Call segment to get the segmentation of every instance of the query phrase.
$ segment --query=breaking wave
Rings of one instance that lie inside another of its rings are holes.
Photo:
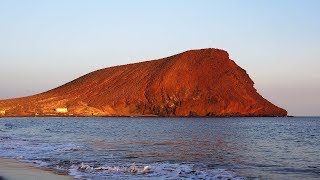
[[[142,164],[134,164],[136,163],[125,165],[109,165],[99,166],[89,165],[82,163],[79,165],[72,165],[68,173],[76,178],[82,178],[86,177],[92,179],[107,178],[126,179],[124,178],[137,179],[151,178],[158,179],[204,179],[237,180],[241,180],[245,178],[239,177],[233,172],[222,169],[200,169],[194,168],[192,164],[178,164],[164,163]]]

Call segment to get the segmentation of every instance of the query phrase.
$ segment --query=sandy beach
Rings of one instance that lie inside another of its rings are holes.
[[[19,162],[13,159],[0,159],[0,180],[32,180],[36,179],[57,180],[71,180],[72,178],[71,176],[55,174],[54,172],[43,170],[32,166],[32,164],[24,163]]]

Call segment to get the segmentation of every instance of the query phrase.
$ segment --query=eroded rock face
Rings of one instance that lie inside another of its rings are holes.
[[[32,116],[36,115],[43,116],[286,116],[287,112],[271,103],[258,94],[256,90],[253,86],[253,82],[243,69],[236,65],[234,61],[230,60],[227,52],[219,49],[202,49],[200,50],[191,50],[169,57],[162,59],[138,63],[107,68],[95,71],[50,91],[36,95],[22,98],[5,100],[0,101],[0,110],[5,110],[5,116]],[[63,113],[58,113],[54,110],[58,108],[67,108],[67,112]]]

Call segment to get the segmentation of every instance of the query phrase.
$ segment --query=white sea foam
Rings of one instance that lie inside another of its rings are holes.
[[[192,164],[182,164],[160,163],[156,163],[148,165],[144,164],[116,165],[92,166],[83,163],[79,165],[75,165],[69,170],[69,174],[77,178],[86,178],[93,179],[105,177],[121,179],[125,178],[136,179],[143,179],[145,178],[158,179],[204,179],[237,180],[244,179],[243,177],[239,177],[233,172],[222,169],[200,169],[194,168]]]

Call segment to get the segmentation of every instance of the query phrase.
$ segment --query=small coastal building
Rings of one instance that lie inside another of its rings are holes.
[[[68,111],[68,109],[66,108],[56,108],[55,111],[57,113],[67,113]]]
[[[3,116],[7,113],[6,112],[5,110],[1,110],[0,113],[1,116]]]

